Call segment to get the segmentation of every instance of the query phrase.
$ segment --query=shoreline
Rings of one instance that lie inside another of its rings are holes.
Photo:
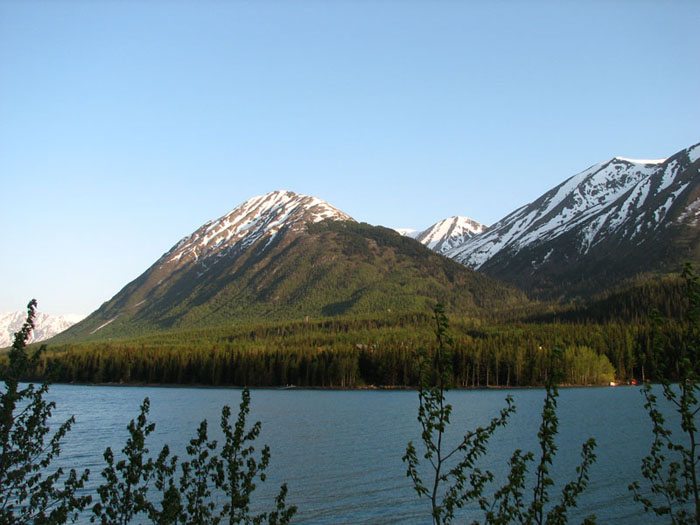
[[[96,383],[86,382],[50,382],[49,385],[92,386],[151,388],[167,388],[220,389],[241,390],[245,388],[252,390],[277,390],[281,391],[288,390],[293,391],[297,390],[306,391],[418,391],[418,387],[398,386],[389,386],[369,385],[353,387],[318,386],[297,386],[293,385],[283,386],[256,386],[250,387],[235,385],[180,384],[174,383],[135,383],[113,382]],[[490,386],[468,387],[453,387],[448,391],[481,391],[490,390],[499,391],[544,389],[546,385],[532,385],[528,386]],[[636,386],[642,386],[639,384],[635,385],[624,383],[619,383],[615,385],[597,384],[578,385],[568,384],[557,385],[558,389],[591,388],[612,388]]]

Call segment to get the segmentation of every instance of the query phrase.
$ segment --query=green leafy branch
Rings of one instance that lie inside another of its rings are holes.
[[[556,414],[558,391],[556,384],[560,367],[561,351],[552,350],[545,398],[538,435],[540,455],[535,471],[535,482],[530,503],[525,502],[528,466],[535,458],[534,453],[516,450],[510,458],[507,482],[491,496],[485,493],[487,486],[494,481],[493,472],[477,467],[477,460],[487,453],[487,443],[497,429],[506,425],[515,408],[512,397],[506,396],[506,405],[488,425],[466,433],[458,445],[450,450],[444,450],[443,439],[449,425],[452,406],[446,402],[445,395],[450,386],[451,376],[449,345],[453,344],[447,332],[448,322],[442,306],[438,304],[434,313],[437,347],[433,354],[421,349],[421,385],[419,389],[418,420],[422,427],[421,439],[425,450],[423,457],[431,474],[430,483],[424,482],[421,473],[421,464],[416,447],[410,441],[402,459],[407,465],[407,473],[419,498],[428,497],[431,503],[431,515],[434,524],[451,523],[457,510],[474,501],[484,513],[484,522],[503,524],[517,522],[529,524],[551,524],[566,523],[569,509],[576,506],[578,497],[588,484],[590,467],[595,461],[595,441],[591,438],[582,446],[581,463],[576,469],[577,477],[563,488],[559,502],[547,511],[547,504],[550,500],[550,489],[555,484],[549,470],[557,450],[554,438],[558,432],[558,418]],[[585,521],[592,524],[596,517],[590,516]]]
[[[663,335],[663,328],[666,323],[656,312],[653,316],[656,326],[653,362],[656,366],[663,397],[678,415],[681,439],[677,438],[662,413],[659,403],[659,399],[650,383],[645,383],[642,390],[645,400],[644,406],[652,424],[653,439],[650,452],[642,461],[641,472],[648,485],[649,492],[644,491],[638,480],[629,485],[635,501],[641,504],[646,512],[668,517],[673,524],[700,523],[700,488],[698,484],[698,470],[700,466],[700,444],[698,440],[697,416],[700,409],[698,394],[700,386],[700,280],[690,264],[686,264],[682,273],[686,291],[687,309],[683,320],[684,330],[674,371],[670,370],[661,354],[668,344]],[[671,377],[677,377],[679,382],[675,385],[671,383]]]

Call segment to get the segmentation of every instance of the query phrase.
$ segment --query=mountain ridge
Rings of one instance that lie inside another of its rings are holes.
[[[51,338],[67,329],[78,321],[75,315],[69,315],[55,316],[40,312],[36,312],[35,322],[35,326],[31,333],[27,342],[30,343],[40,342]],[[10,312],[0,313],[0,348],[10,347],[14,341],[14,334],[20,330],[27,317],[27,311]]]
[[[390,308],[390,300],[380,297],[382,292],[400,297],[401,308],[425,309],[428,295],[470,308],[483,308],[494,296],[481,302],[471,293],[482,285],[467,287],[464,301],[449,297],[457,270],[444,266],[443,258],[484,273],[503,299],[507,295],[496,281],[511,283],[540,299],[585,298],[639,276],[670,273],[679,269],[681,259],[700,260],[698,228],[700,221],[700,143],[664,159],[631,159],[619,156],[598,163],[570,177],[529,204],[519,207],[489,228],[466,217],[452,216],[422,231],[400,230],[402,236],[389,229],[362,224],[321,199],[282,190],[249,199],[218,219],[209,221],[174,245],[147,270],[94,312],[75,332],[89,328],[88,335],[118,333],[121,325],[167,328],[240,319],[288,319],[297,316],[354,314]],[[428,275],[433,284],[416,292],[411,286],[411,279],[419,280]],[[425,265],[429,251],[421,251],[420,246],[446,256]],[[400,278],[377,267],[381,264],[399,272]],[[462,284],[479,278],[472,274],[457,279]],[[433,270],[441,274],[435,285]]]
[[[569,296],[590,294],[623,278],[646,272],[680,268],[679,257],[697,258],[698,237],[696,227],[700,216],[700,191],[698,178],[700,151],[699,143],[665,159],[636,161],[619,156],[599,163],[571,177],[530,203],[516,209],[485,231],[446,253],[448,257],[496,278],[511,282],[540,296],[549,297],[559,292],[557,283],[574,283]],[[576,277],[580,274],[610,273],[610,278],[589,279]],[[672,248],[675,241],[688,244],[685,250]],[[593,289],[585,290],[592,283]]]

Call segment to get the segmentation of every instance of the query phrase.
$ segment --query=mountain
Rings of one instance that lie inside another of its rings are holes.
[[[445,254],[452,249],[463,244],[469,239],[481,233],[487,229],[485,225],[466,217],[454,216],[440,221],[422,231],[404,228],[395,230],[401,235],[415,239],[434,251],[441,254]]]
[[[625,281],[647,273],[669,273],[677,271],[684,260],[700,260],[700,181],[699,172],[700,143],[665,159],[657,160],[637,160],[617,157],[595,165],[563,182],[534,201],[512,212],[483,233],[448,251],[446,255],[461,263],[499,279],[511,282],[539,297],[588,296]]]
[[[427,229],[412,237],[437,253],[444,254],[450,250],[465,243],[469,239],[485,231],[487,227],[485,225],[466,217],[454,216],[438,222]]]
[[[477,312],[502,307],[524,297],[520,292],[434,253],[414,240],[402,236],[390,229],[357,223],[349,216],[320,199],[284,191],[276,191],[247,201],[219,219],[209,222],[179,242],[142,274],[86,319],[61,336],[60,340],[109,338],[177,328],[193,328],[265,320],[284,320],[341,315],[362,315],[390,311],[427,310],[438,300],[455,310]]]
[[[68,318],[65,316],[53,316],[37,311],[35,319],[35,327],[30,336],[28,341],[29,343],[42,341],[50,338],[62,332],[74,324],[77,319],[74,317]],[[11,346],[14,341],[14,334],[19,331],[26,319],[27,315],[27,311],[0,313],[0,348]]]
[[[415,239],[417,235],[418,235],[423,232],[418,230],[407,228],[398,228],[394,230],[400,234],[400,235]]]

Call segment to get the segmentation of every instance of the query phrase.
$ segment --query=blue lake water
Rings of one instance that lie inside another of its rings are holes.
[[[262,421],[262,432],[255,449],[268,444],[273,452],[266,483],[258,485],[254,498],[264,508],[270,508],[281,483],[286,482],[289,488],[288,503],[299,506],[294,523],[361,524],[430,523],[429,500],[416,497],[401,458],[410,439],[420,445],[420,429],[416,417],[418,400],[416,391],[253,390],[249,422]],[[556,440],[559,448],[553,469],[555,479],[562,484],[574,478],[582,444],[589,436],[597,439],[597,460],[590,473],[591,483],[571,516],[576,523],[589,514],[596,514],[600,523],[612,522],[625,523],[653,522],[654,515],[644,514],[626,487],[640,476],[640,460],[648,453],[651,440],[650,422],[643,408],[643,397],[638,387],[561,389],[559,401],[560,432]],[[151,399],[150,419],[157,426],[148,443],[154,456],[166,442],[181,458],[201,419],[209,419],[210,437],[220,437],[219,424],[221,407],[225,404],[232,406],[234,421],[240,399],[240,389],[215,389],[52,385],[49,397],[58,403],[54,416],[61,421],[74,414],[77,421],[62,447],[61,464],[91,470],[89,493],[100,483],[104,449],[110,445],[115,452],[125,444],[127,423],[137,415],[144,396]],[[489,453],[480,466],[493,470],[500,487],[506,476],[508,459],[516,448],[537,452],[537,435],[544,389],[513,390],[452,391],[447,395],[454,408],[448,439],[457,443],[466,430],[485,424],[504,406],[505,395],[513,395],[518,410],[506,428],[498,430],[489,446]],[[467,508],[457,522],[481,518],[480,511]]]

